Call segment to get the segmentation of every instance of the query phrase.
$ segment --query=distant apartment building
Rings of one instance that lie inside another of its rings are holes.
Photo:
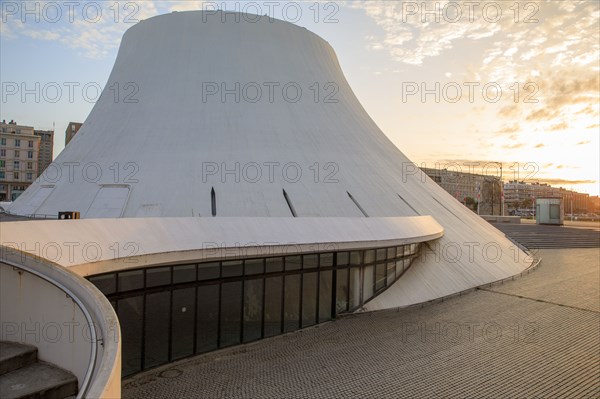
[[[574,191],[560,188],[560,195],[563,199],[564,209],[565,213],[570,214],[585,214],[593,211],[593,203],[591,203],[589,194],[585,193],[581,193]]]
[[[4,119],[0,124],[0,201],[13,201],[38,177],[38,163],[41,137],[35,135],[33,127],[19,125],[13,121],[7,123]]]
[[[65,131],[65,146],[69,144],[69,143],[80,129],[82,125],[82,123],[74,122],[69,122],[69,123]]]
[[[48,166],[52,161],[53,157],[54,131],[34,130],[34,135],[40,137],[40,143],[38,163],[38,175],[41,175]]]
[[[505,202],[506,206],[510,209],[517,209],[532,208],[536,198],[547,197],[560,197],[560,189],[558,188],[552,187],[547,184],[533,183],[527,183],[523,181],[518,181],[514,180],[504,184]]]
[[[553,187],[544,183],[527,183],[523,181],[510,181],[504,184],[505,203],[509,211],[526,210],[533,212],[533,206],[536,198],[562,198],[564,206],[565,213],[586,213],[591,211],[593,203],[589,199],[589,194],[585,193],[581,193],[563,188]]]
[[[420,168],[426,174],[446,191],[468,207],[470,200],[478,201],[479,213],[483,215],[500,215],[502,211],[502,186],[500,178],[495,176],[454,171],[446,169],[434,168]],[[477,210],[474,207],[478,205],[473,205],[473,210]]]
[[[599,214],[600,214],[600,197],[598,196],[590,196],[588,200],[588,211],[592,213]]]

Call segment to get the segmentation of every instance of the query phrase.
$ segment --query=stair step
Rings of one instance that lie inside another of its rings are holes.
[[[4,341],[0,341],[0,375],[2,375],[36,362],[37,360],[37,348],[34,346]]]
[[[0,376],[0,398],[5,399],[29,398],[60,399],[76,395],[78,388],[77,378],[71,373],[48,363],[42,362],[37,362]]]

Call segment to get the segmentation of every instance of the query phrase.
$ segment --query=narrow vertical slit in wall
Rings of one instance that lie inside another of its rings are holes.
[[[446,210],[453,215],[463,223],[465,223],[464,220],[459,217],[442,203],[439,200],[432,196],[433,199]]]
[[[216,196],[214,188],[215,187],[211,188],[211,207],[212,215],[213,217],[217,215],[216,200]]]
[[[297,217],[296,211],[295,210],[291,202],[291,201],[286,192],[284,188],[283,190],[283,195],[290,210],[293,216],[293,217]]]
[[[354,203],[362,213],[365,217],[369,217],[367,213],[365,211],[353,196],[347,191],[347,193],[349,197]]]
[[[401,196],[397,192],[398,197],[417,215],[420,215],[419,212],[418,212]]]

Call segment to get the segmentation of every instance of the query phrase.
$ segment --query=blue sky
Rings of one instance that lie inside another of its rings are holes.
[[[64,148],[64,131],[69,121],[84,121],[92,108],[97,88],[105,85],[115,59],[122,34],[138,20],[174,11],[220,8],[265,14],[304,26],[328,40],[336,51],[343,69],[356,94],[372,117],[393,142],[414,161],[431,167],[457,164],[467,171],[469,163],[503,162],[507,173],[523,178],[525,164],[535,164],[537,169],[533,179],[598,195],[599,165],[599,114],[600,36],[599,2],[595,1],[483,1],[474,9],[466,2],[429,2],[423,10],[422,2],[400,1],[279,2],[127,1],[24,2],[2,0],[0,30],[0,67],[2,86],[1,118],[44,129],[55,127],[55,156]],[[22,88],[36,91],[36,82],[39,86],[39,102],[32,93],[22,98]],[[422,87],[438,92],[440,100],[431,95],[421,98]],[[491,101],[495,86],[503,90],[498,102]],[[481,88],[486,85],[493,90],[484,95]],[[55,103],[57,85],[62,94]],[[69,86],[74,88],[72,102],[69,96]],[[468,84],[475,85],[470,99]],[[81,88],[88,86],[87,97]]]

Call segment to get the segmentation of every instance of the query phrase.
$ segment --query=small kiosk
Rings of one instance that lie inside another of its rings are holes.
[[[557,225],[564,225],[564,206],[561,198],[555,197],[541,197],[536,199],[536,224]]]

